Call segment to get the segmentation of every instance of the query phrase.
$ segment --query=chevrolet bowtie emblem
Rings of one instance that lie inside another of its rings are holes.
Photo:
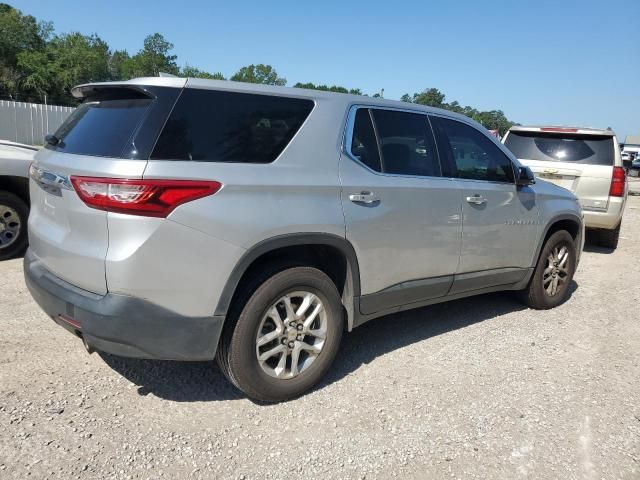
[[[553,174],[557,174],[559,170],[550,168],[544,170],[544,173]]]

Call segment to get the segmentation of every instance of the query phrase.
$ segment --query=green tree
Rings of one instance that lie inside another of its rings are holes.
[[[179,69],[176,62],[177,56],[170,53],[174,45],[168,41],[160,33],[147,36],[144,40],[143,48],[126,63],[125,73],[127,74],[127,78],[150,76],[158,76],[160,72],[178,75]]]
[[[181,71],[180,75],[184,77],[221,80],[227,80],[222,73],[218,72],[212,74],[189,65],[186,65]]]
[[[120,80],[133,78],[133,61],[132,59],[126,50],[117,50],[112,52],[111,52],[108,64],[110,78],[113,80]]]
[[[449,103],[445,102],[445,94],[435,88],[428,88],[419,93],[414,93],[413,95],[405,94],[400,98],[403,102],[414,103],[436,107],[444,109],[465,115],[480,123],[488,129],[493,130],[498,130],[502,136],[510,127],[514,125],[514,122],[510,121],[501,110],[484,111],[480,111],[470,106],[461,106],[458,101],[453,101]]]
[[[75,103],[69,91],[73,86],[84,83],[111,80],[109,61],[111,55],[107,44],[96,35],[86,36],[76,32],[53,37],[43,50],[26,50],[18,54],[17,64],[24,74],[23,88],[30,93],[40,96],[47,94],[52,102],[71,104]]]
[[[230,80],[251,83],[282,86],[286,85],[286,79],[278,76],[276,70],[270,65],[259,64],[257,65],[252,64],[248,66],[243,67],[230,78]]]
[[[363,95],[362,91],[358,88],[352,89],[348,89],[344,87],[335,85],[331,86],[323,85],[317,85],[311,82],[303,83],[298,82],[294,86],[294,88],[302,88],[315,90],[335,92],[338,93],[346,93],[356,95]]]
[[[441,108],[444,106],[445,94],[441,92],[435,88],[430,88],[418,93],[413,95],[412,99],[413,103],[430,106]]]
[[[51,23],[45,22],[39,22],[32,16],[23,14],[18,10],[4,3],[0,3],[0,94],[16,95],[20,91],[23,75],[17,65],[17,58],[19,53],[27,50],[34,51],[41,51],[44,47],[52,29]]]

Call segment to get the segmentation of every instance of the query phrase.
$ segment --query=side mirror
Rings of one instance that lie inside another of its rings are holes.
[[[54,146],[60,143],[60,140],[53,134],[47,134],[45,137],[45,142],[50,145]]]
[[[517,173],[516,186],[526,186],[531,185],[536,183],[535,177],[531,169],[525,166],[522,166],[517,169]]]
[[[623,159],[622,161],[624,169],[625,168],[631,168],[632,164],[633,164],[633,160],[631,159]]]

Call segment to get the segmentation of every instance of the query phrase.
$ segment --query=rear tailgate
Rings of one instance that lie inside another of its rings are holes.
[[[610,184],[613,171],[613,167],[598,165],[569,165],[564,163],[539,161],[523,159],[521,161],[530,167],[537,177],[549,181],[573,192],[579,199],[583,208],[593,210],[606,210],[608,205]]]
[[[127,161],[117,160],[117,169],[113,159],[72,155],[43,150],[38,155],[32,168],[30,192],[31,198],[31,209],[29,221],[29,237],[31,250],[53,274],[76,286],[94,293],[103,294],[107,292],[104,261],[108,246],[107,213],[85,205],[72,187],[69,179],[70,175],[95,176],[103,176],[107,175],[134,178],[141,178],[146,162],[131,160]]]
[[[510,131],[504,140],[505,145],[516,155],[521,162],[529,166],[538,177],[556,184],[573,192],[579,199],[584,209],[606,211],[609,201],[609,193],[615,160],[617,145],[613,134],[589,133],[580,132],[575,129],[542,129]]]
[[[83,93],[89,96],[58,130],[47,146],[37,154],[31,169],[31,212],[29,220],[30,249],[51,273],[80,288],[99,294],[107,293],[105,261],[109,245],[107,212],[89,206],[83,202],[72,185],[72,176],[141,179],[147,164],[148,152],[180,90],[128,85],[98,84],[84,88]],[[161,98],[156,94],[161,91],[168,93]]]

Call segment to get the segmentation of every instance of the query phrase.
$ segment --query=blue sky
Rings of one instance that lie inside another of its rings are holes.
[[[96,33],[113,47],[135,53],[148,33],[160,32],[174,44],[180,65],[188,64],[211,71],[220,71],[228,77],[244,64],[269,62],[292,85],[299,81],[358,87],[370,94],[385,88],[385,97],[394,99],[432,86],[441,89],[452,100],[481,109],[502,109],[510,119],[523,123],[564,124],[613,128],[622,140],[626,134],[640,134],[640,0],[445,1],[291,1],[287,0],[218,2],[202,0],[183,1],[111,0],[103,2],[60,0],[4,0],[26,13],[54,22],[56,32]]]

